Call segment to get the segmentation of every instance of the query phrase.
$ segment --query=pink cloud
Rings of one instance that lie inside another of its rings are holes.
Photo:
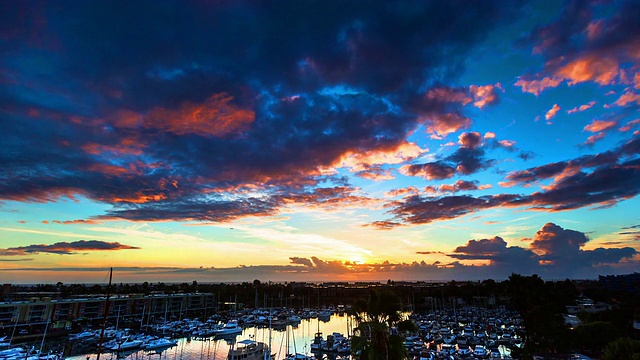
[[[592,101],[590,102],[582,105],[578,107],[576,107],[567,111],[568,114],[571,114],[579,112],[585,111],[593,107],[596,103],[596,101]]]
[[[499,142],[502,146],[507,148],[511,148],[516,145],[516,141],[510,140],[500,140]]]
[[[496,85],[484,85],[486,86],[472,85],[470,87],[470,91],[473,97],[473,105],[481,109],[488,105],[492,104],[498,101],[498,97],[497,95],[496,88],[503,89],[501,84],[499,83]]]
[[[629,131],[636,126],[640,125],[640,119],[637,119],[630,121],[624,126],[619,129],[620,131],[625,132]]]
[[[593,122],[585,126],[583,130],[594,133],[605,131],[614,127],[618,124],[616,123],[618,122],[614,121],[594,120]]]
[[[439,88],[432,89],[427,93],[426,98],[430,100],[434,100],[440,102],[454,102],[459,103],[465,105],[473,101],[472,97],[463,90],[449,87],[437,87]]]
[[[476,132],[464,132],[466,133],[462,133],[459,137],[459,142],[462,146],[462,147],[474,149],[478,147],[481,144],[482,136],[480,133]]]
[[[603,30],[603,21],[601,20],[597,20],[589,23],[586,28],[585,31],[587,34],[587,38],[590,40],[594,40],[602,36]]]
[[[394,189],[389,191],[384,194],[389,197],[394,197],[408,195],[416,195],[420,193],[419,189],[414,186],[409,186],[409,187],[398,189]]]
[[[624,106],[635,103],[639,105],[640,105],[640,94],[635,93],[630,90],[628,90],[617,100],[612,104],[614,105],[623,107]]]
[[[517,82],[514,85],[521,87],[523,92],[534,93],[537,97],[543,91],[548,88],[554,88],[560,85],[564,80],[560,78],[545,77],[539,80],[529,80],[523,77],[519,77]]]
[[[485,132],[484,138],[487,139],[492,139],[497,137],[496,133],[492,132],[487,132],[486,134]]]
[[[471,119],[456,113],[447,113],[443,114],[439,113],[434,113],[426,118],[428,132],[436,136],[442,137],[470,127],[471,123]]]
[[[604,132],[600,132],[589,137],[588,138],[585,143],[585,145],[591,145],[600,140],[604,138],[606,134]]]
[[[593,54],[573,61],[564,66],[557,71],[556,75],[568,81],[569,85],[575,85],[584,82],[593,81],[601,85],[610,85],[615,83],[617,78],[621,75],[619,65],[617,60],[609,57],[603,57]]]

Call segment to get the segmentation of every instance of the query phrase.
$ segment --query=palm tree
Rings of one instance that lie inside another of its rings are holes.
[[[406,359],[408,355],[403,343],[402,338],[398,335],[396,326],[401,320],[400,312],[402,305],[399,297],[395,293],[386,290],[371,290],[368,299],[363,299],[356,302],[352,310],[352,314],[355,318],[357,323],[352,340],[352,349],[354,357],[361,360],[373,360]]]

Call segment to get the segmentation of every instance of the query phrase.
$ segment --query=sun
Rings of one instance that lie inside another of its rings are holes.
[[[360,255],[354,254],[350,256],[344,260],[354,264],[362,264],[366,263],[366,259],[362,256]]]

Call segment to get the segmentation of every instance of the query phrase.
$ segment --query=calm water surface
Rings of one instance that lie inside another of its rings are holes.
[[[289,325],[287,329],[271,330],[271,352],[276,354],[275,359],[284,359],[287,353],[299,353],[310,354],[310,346],[316,332],[320,331],[325,336],[337,332],[347,335],[347,331],[351,332],[353,320],[346,316],[333,315],[329,321],[325,322],[314,319],[302,320],[298,325]],[[225,339],[217,339],[211,338],[206,340],[181,338],[178,345],[160,352],[139,350],[134,352],[116,354],[112,353],[101,353],[100,360],[107,360],[126,359],[133,360],[142,359],[154,360],[159,359],[199,360],[226,359],[233,343],[233,338]],[[244,329],[243,333],[235,337],[236,341],[251,339],[269,344],[269,328],[248,327]],[[98,357],[95,353],[87,354],[71,349],[75,355],[67,355],[64,359],[79,360],[94,360]]]

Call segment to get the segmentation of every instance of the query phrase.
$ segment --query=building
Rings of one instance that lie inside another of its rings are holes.
[[[52,329],[67,328],[78,322],[88,323],[103,320],[108,299],[104,296],[79,298],[55,300],[48,297],[32,297],[26,301],[0,302],[0,327],[6,331],[7,328],[44,325],[48,324]],[[207,309],[212,313],[216,306],[214,294],[206,293],[188,293],[184,294],[124,295],[115,296],[109,299],[107,320],[136,318],[140,323],[158,318],[167,319],[187,317],[194,314],[207,314]]]

